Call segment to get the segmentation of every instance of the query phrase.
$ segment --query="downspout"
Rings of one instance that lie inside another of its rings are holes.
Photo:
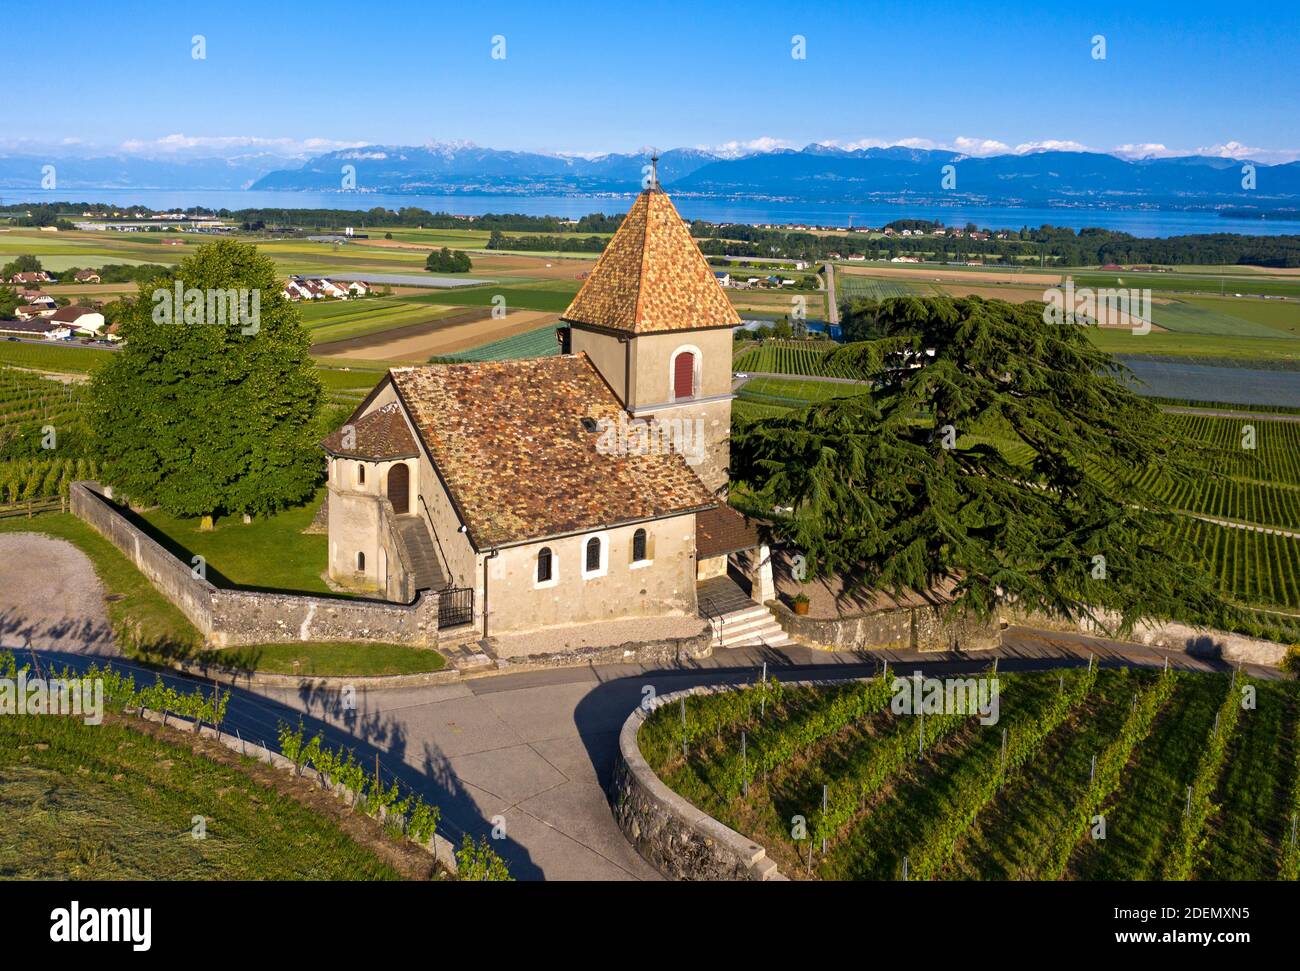
[[[630,412],[632,409],[632,402],[633,394],[630,385],[630,354],[631,340],[628,338],[620,338],[620,342],[624,344],[625,350],[624,402],[624,409]]]
[[[488,627],[488,572],[490,560],[495,559],[498,555],[498,549],[494,547],[484,558],[483,565],[483,596],[482,601],[483,635],[485,639],[489,636]]]

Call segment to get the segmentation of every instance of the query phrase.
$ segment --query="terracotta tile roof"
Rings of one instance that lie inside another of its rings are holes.
[[[401,406],[394,402],[373,411],[352,423],[353,439],[350,447],[344,447],[344,433],[348,426],[343,426],[320,443],[326,451],[335,456],[372,460],[384,460],[400,458],[411,458],[419,455],[417,445],[401,412]]]
[[[750,549],[758,546],[760,541],[756,528],[747,521],[744,516],[726,504],[720,504],[713,509],[697,514],[696,519],[696,543],[697,559],[723,555]]]
[[[739,325],[741,320],[667,195],[657,188],[641,192],[562,319],[633,333],[645,333]]]
[[[715,498],[678,454],[621,455],[598,452],[601,432],[584,428],[583,419],[618,421],[621,408],[616,397],[584,354],[532,359],[396,368],[389,373],[478,549],[674,515],[715,505]]]
[[[52,320],[65,323],[74,323],[82,317],[91,314],[97,314],[101,312],[92,308],[75,306],[66,306],[57,310],[51,317]]]

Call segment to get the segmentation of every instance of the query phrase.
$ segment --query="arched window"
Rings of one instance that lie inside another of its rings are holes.
[[[684,350],[678,352],[674,358],[672,368],[672,393],[673,400],[679,400],[693,398],[696,394],[695,376],[697,355],[692,351]]]
[[[586,545],[585,562],[585,568],[588,573],[593,573],[599,571],[601,563],[601,543],[599,538],[594,537],[589,539]]]
[[[363,463],[358,463],[357,470],[357,480],[359,485],[365,485],[365,467]]]
[[[357,552],[357,568],[358,572],[365,572],[365,556],[364,552]]]
[[[537,558],[537,571],[536,582],[540,584],[552,580],[552,552],[550,548],[542,548],[539,552]]]
[[[640,562],[647,559],[647,534],[645,528],[638,528],[634,533],[632,543],[632,562]]]

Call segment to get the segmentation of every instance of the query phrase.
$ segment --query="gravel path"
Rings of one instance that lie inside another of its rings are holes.
[[[70,542],[34,533],[0,534],[0,648],[34,648],[88,654],[116,654],[101,585],[88,558]]]

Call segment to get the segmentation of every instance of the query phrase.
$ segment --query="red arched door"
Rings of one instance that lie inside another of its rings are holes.
[[[390,468],[387,481],[387,495],[396,514],[406,514],[409,510],[409,467],[404,464],[397,464]]]

